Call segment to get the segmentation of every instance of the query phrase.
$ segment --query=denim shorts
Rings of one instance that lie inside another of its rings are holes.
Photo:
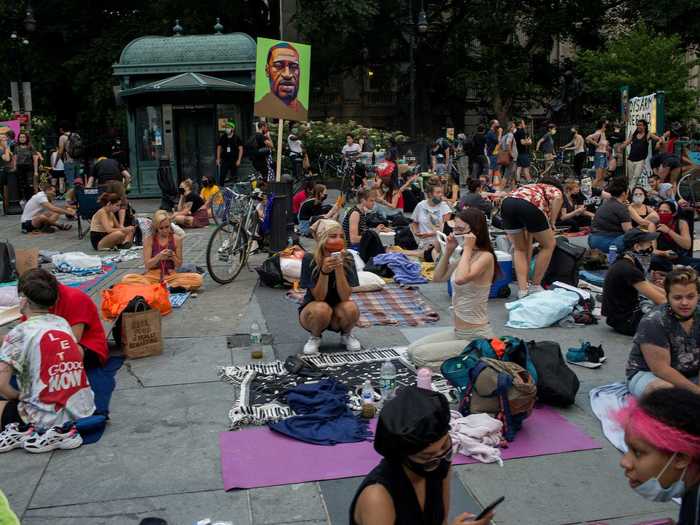
[[[608,167],[608,158],[606,153],[596,152],[595,153],[594,167],[597,169],[607,169]]]
[[[490,170],[495,171],[499,169],[499,166],[497,162],[497,156],[493,155],[488,155],[489,162],[489,166]]]

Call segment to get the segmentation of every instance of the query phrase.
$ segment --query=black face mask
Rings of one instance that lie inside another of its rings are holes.
[[[631,252],[635,255],[640,256],[647,256],[652,254],[653,252],[653,247],[649,247],[649,248],[643,250],[635,251]]]
[[[414,473],[428,480],[434,480],[439,481],[444,480],[448,473],[451,465],[451,461],[445,458],[442,459],[437,467],[431,470],[426,470],[424,465],[413,461],[407,458],[405,461],[405,465]]]
[[[178,194],[183,195],[184,195],[185,191],[185,189],[181,187],[179,188],[178,189]]]
[[[205,187],[209,187],[211,184],[212,183],[208,180],[204,180],[203,179],[202,184]]]

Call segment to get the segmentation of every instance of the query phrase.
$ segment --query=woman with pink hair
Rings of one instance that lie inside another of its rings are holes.
[[[646,499],[661,502],[669,501],[674,498],[682,498],[682,504],[677,525],[700,525],[700,495],[698,488],[700,481],[700,395],[683,388],[662,388],[652,391],[638,400],[631,398],[630,404],[614,415],[625,431],[625,442],[628,448],[620,463],[632,489]]]

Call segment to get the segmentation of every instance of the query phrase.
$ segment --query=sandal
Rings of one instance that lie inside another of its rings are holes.
[[[55,226],[59,229],[63,231],[67,231],[71,229],[72,228],[72,224],[56,224]]]

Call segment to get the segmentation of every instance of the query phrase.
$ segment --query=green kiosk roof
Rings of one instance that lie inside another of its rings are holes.
[[[254,86],[226,80],[199,73],[183,73],[178,75],[144,85],[121,91],[120,94],[123,98],[135,95],[153,94],[169,92],[206,91],[251,92],[254,90]]]
[[[192,72],[255,71],[256,43],[254,39],[245,33],[229,33],[227,34],[197,35],[185,36],[178,35],[166,37],[160,36],[146,36],[135,39],[123,48],[119,61],[113,65],[115,76]]]

